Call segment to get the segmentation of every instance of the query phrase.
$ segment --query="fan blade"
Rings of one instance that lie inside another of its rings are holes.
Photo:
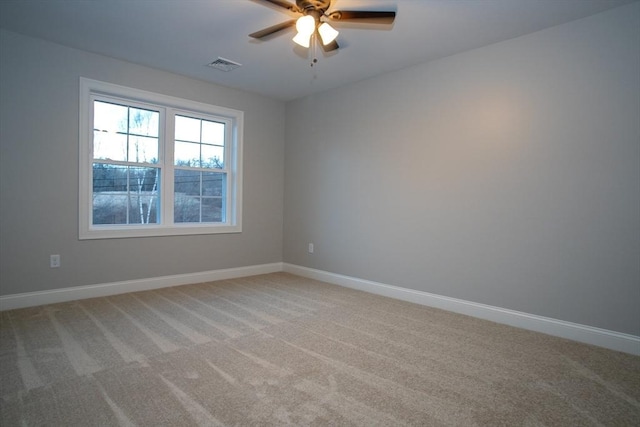
[[[380,24],[389,24],[393,23],[396,15],[396,11],[335,11],[328,14],[329,19],[337,21],[355,21]]]
[[[296,18],[291,20],[287,21],[269,27],[251,34],[249,36],[253,38],[260,39],[275,33],[293,26],[296,24]]]
[[[301,11],[296,4],[293,4],[283,0],[261,0],[259,1],[266,2],[267,2],[280,7],[283,8],[287,9],[292,12],[299,13],[301,13]],[[257,1],[259,0],[255,0],[253,1]]]
[[[333,40],[332,42],[327,45],[320,43],[324,52],[330,52],[338,49],[340,47],[339,46],[336,40]]]

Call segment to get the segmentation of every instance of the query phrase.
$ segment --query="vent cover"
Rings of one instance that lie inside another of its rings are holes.
[[[217,57],[219,58],[207,65],[207,66],[226,72],[230,71],[237,68],[242,65],[238,63],[221,57]]]

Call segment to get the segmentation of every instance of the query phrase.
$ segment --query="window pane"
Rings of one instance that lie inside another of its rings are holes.
[[[94,193],[99,192],[108,192],[127,191],[127,168],[123,166],[117,166],[98,163],[93,163],[93,187]]]
[[[211,168],[224,168],[224,132],[225,124],[217,122],[182,116],[175,116],[176,134],[175,151],[174,156],[176,165],[183,166]]]
[[[119,161],[127,161],[127,135],[95,130],[94,132],[93,149],[94,153],[93,155],[94,159],[99,159]]]
[[[202,145],[202,167],[211,168],[224,168],[224,147],[207,145]]]
[[[129,167],[129,189],[133,192],[155,192],[158,190],[159,178],[159,168],[153,168]]]
[[[196,144],[192,143],[175,141],[175,153],[174,155],[175,159],[174,163],[178,166],[183,166],[200,167],[200,144]]]
[[[127,133],[127,117],[128,107],[126,106],[109,103],[98,101],[94,101],[94,130],[99,130],[107,132],[120,132]]]
[[[93,164],[93,224],[127,224],[127,200],[128,196],[127,187],[127,167],[99,164]]]
[[[226,174],[220,173],[203,173],[202,182],[202,196],[214,196],[219,197],[223,196],[225,185],[226,187]]]
[[[138,136],[129,136],[129,161],[131,162],[158,163],[158,138],[153,138]]]
[[[220,222],[224,221],[223,202],[222,197],[225,193],[226,179],[226,174],[222,173],[212,173],[182,170],[176,169],[174,185],[175,192],[174,197],[175,204],[174,209],[174,221],[177,223]]]
[[[200,197],[190,196],[181,193],[175,194],[174,203],[174,222],[179,223],[200,222]]]
[[[157,208],[159,201],[158,191],[159,189],[159,174],[160,170],[157,168],[149,168],[129,167],[129,224],[146,224],[158,222]]]
[[[222,198],[202,198],[202,222],[223,222],[222,207]]]
[[[136,162],[157,163],[158,157],[159,112],[98,101],[94,101],[94,139],[93,143],[94,159]]]
[[[131,107],[129,110],[129,133],[137,135],[141,135],[154,137],[158,137],[159,131],[159,112]]]
[[[104,193],[94,193],[93,202],[93,225],[116,224],[127,224],[127,194],[125,193],[114,194]]]
[[[174,192],[177,198],[178,194],[186,195],[199,196],[201,193],[201,189],[200,182],[201,172],[195,171],[189,171],[177,169],[175,170],[174,187]]]
[[[160,201],[158,193],[160,168],[139,168],[124,166],[119,166],[94,163],[93,168],[93,224],[140,224],[155,223],[159,222],[158,211],[158,205]]]
[[[202,142],[208,144],[224,145],[224,140],[225,124],[206,120],[202,120]]]
[[[200,124],[201,120],[182,116],[175,115],[175,139],[177,140],[195,142],[201,142]]]

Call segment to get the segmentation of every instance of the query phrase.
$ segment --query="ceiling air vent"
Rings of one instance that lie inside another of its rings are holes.
[[[230,71],[237,68],[241,66],[239,63],[220,57],[207,65],[207,66],[226,72]]]

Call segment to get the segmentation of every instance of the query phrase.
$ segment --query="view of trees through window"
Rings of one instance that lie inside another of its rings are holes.
[[[160,112],[117,103],[94,100],[93,157],[93,225],[152,224],[161,222],[161,199],[162,165],[159,161],[160,143]],[[225,124],[198,118],[175,115],[173,215],[175,223],[225,222],[226,175],[224,160]]]
[[[178,223],[187,222],[224,222],[226,178],[224,170],[224,156],[225,124],[204,119],[175,115],[174,178],[174,222]]]
[[[160,168],[149,168],[113,165],[102,163],[94,163],[93,168],[93,224],[150,224],[159,222],[158,208],[159,200],[158,192]]]

